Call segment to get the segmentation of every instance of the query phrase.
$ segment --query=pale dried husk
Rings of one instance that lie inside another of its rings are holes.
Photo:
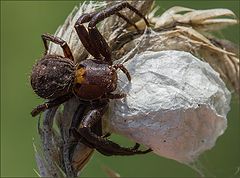
[[[181,26],[175,26],[167,30],[153,31],[148,32],[132,41],[125,44],[119,50],[115,52],[115,58],[118,59],[122,57],[122,56],[126,56],[126,61],[130,58],[139,53],[145,50],[153,51],[170,50],[178,50],[182,51],[189,52],[200,59],[204,61],[209,63],[220,75],[223,80],[228,84],[230,89],[234,89],[239,94],[239,61],[238,54],[234,53],[234,49],[227,51],[223,43],[216,43],[219,41],[214,38],[209,39],[205,36],[194,29],[189,27]],[[231,42],[226,43],[231,45]],[[129,56],[126,54],[130,54]]]
[[[219,9],[197,10],[176,6],[167,10],[159,17],[154,16],[155,10],[149,15],[150,21],[154,27],[150,35],[146,33],[140,37],[134,37],[137,38],[121,46],[116,53],[116,60],[127,54],[134,49],[137,52],[130,55],[134,55],[145,50],[158,51],[171,49],[189,52],[202,60],[207,62],[219,73],[221,77],[228,85],[230,89],[233,89],[238,95],[240,91],[239,80],[239,53],[238,46],[229,41],[219,39],[208,33],[211,32],[216,32],[220,29],[228,27],[228,26],[238,24],[238,21],[235,14],[230,9]],[[128,38],[134,35],[125,34],[126,38],[122,34],[122,39]],[[142,22],[138,24],[142,27],[144,23]],[[185,14],[179,14],[185,12]]]

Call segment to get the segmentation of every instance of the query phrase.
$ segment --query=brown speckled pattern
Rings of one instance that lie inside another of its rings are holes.
[[[72,91],[68,91],[72,88],[72,85],[74,80],[74,76],[75,66],[73,62],[68,59],[58,56],[54,55],[48,55],[38,61],[36,65],[33,68],[31,78],[31,84],[33,89],[37,95],[43,98],[49,99],[56,98],[65,94]]]

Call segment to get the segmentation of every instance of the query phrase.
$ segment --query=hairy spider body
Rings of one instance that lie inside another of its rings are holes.
[[[37,64],[33,67],[31,77],[31,84],[34,91],[37,95],[45,99],[54,99],[58,97],[62,96],[69,92],[73,85],[75,70],[75,64],[70,60],[61,56],[55,55],[46,55],[46,56],[37,62]]]
[[[117,86],[117,74],[115,68],[98,60],[92,60],[88,59],[83,61],[78,64],[74,64],[70,59],[55,55],[46,55],[43,59],[39,60],[33,68],[31,78],[31,84],[33,89],[37,95],[43,98],[48,99],[54,99],[62,96],[72,92],[82,100],[92,100],[99,99],[103,96],[105,96],[109,93],[113,92]]]
[[[118,15],[129,23],[136,27],[128,18],[119,13],[123,8],[128,8],[144,19],[147,26],[148,22],[142,14],[136,9],[126,2],[122,2],[111,7],[95,13],[85,14],[79,17],[74,27],[83,45],[86,49],[95,59],[85,59],[79,63],[74,62],[74,59],[71,51],[67,43],[62,39],[49,34],[42,35],[43,42],[45,47],[45,55],[33,68],[31,78],[31,85],[36,94],[41,97],[50,100],[38,106],[31,112],[32,116],[36,116],[41,112],[52,107],[58,106],[76,95],[84,104],[80,104],[73,118],[73,124],[70,129],[75,136],[84,143],[92,148],[96,148],[100,152],[105,155],[125,155],[144,154],[152,150],[150,149],[143,151],[138,150],[140,144],[136,144],[133,148],[125,148],[105,138],[105,137],[102,133],[102,128],[101,119],[108,106],[109,99],[119,99],[124,97],[127,95],[121,93],[113,94],[111,93],[117,89],[117,68],[123,71],[130,82],[131,78],[129,72],[122,64],[112,64],[111,53],[110,48],[104,38],[95,26],[97,23],[114,14]],[[53,55],[47,54],[48,50],[48,41],[50,41],[61,46],[65,56]],[[84,23],[89,22],[88,31],[83,24]]]

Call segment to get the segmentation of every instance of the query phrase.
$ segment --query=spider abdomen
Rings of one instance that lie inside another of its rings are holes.
[[[74,63],[67,59],[60,56],[52,55],[48,55],[43,58],[37,62],[37,64],[33,67],[31,77],[31,84],[34,91],[37,95],[43,98],[48,99],[54,99],[60,96],[62,96],[70,92],[71,92],[72,85],[74,80],[74,75],[75,67]]]

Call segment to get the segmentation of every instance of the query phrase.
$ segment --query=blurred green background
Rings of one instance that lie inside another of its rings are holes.
[[[1,172],[1,177],[11,176],[12,177],[32,177],[37,176],[32,169],[36,168],[32,143],[33,143],[33,138],[37,139],[37,119],[30,116],[30,112],[33,107],[42,102],[32,91],[29,81],[29,76],[32,66],[39,57],[41,57],[43,50],[43,46],[40,35],[46,32],[54,33],[58,26],[63,23],[68,14],[72,11],[73,7],[79,4],[79,1],[1,1]],[[197,177],[197,173],[188,167],[171,160],[160,157],[151,153],[143,156],[121,157],[106,157],[96,153],[83,172],[82,176],[86,177],[91,176],[100,177],[105,175],[101,168],[102,165],[106,165],[121,174],[122,177],[188,177]],[[232,109],[229,113],[228,118],[228,128],[224,134],[219,138],[215,147],[201,156],[200,161],[202,166],[207,169],[210,174],[219,177],[240,177],[240,129],[239,106],[238,99],[234,96],[232,102]],[[233,10],[239,18],[239,1],[186,1],[157,1],[161,12],[172,6],[179,5],[198,9],[219,8],[227,8]],[[239,26],[234,26],[224,30],[220,34],[220,36],[239,44]],[[121,137],[115,136],[116,140],[124,144],[125,140]]]

